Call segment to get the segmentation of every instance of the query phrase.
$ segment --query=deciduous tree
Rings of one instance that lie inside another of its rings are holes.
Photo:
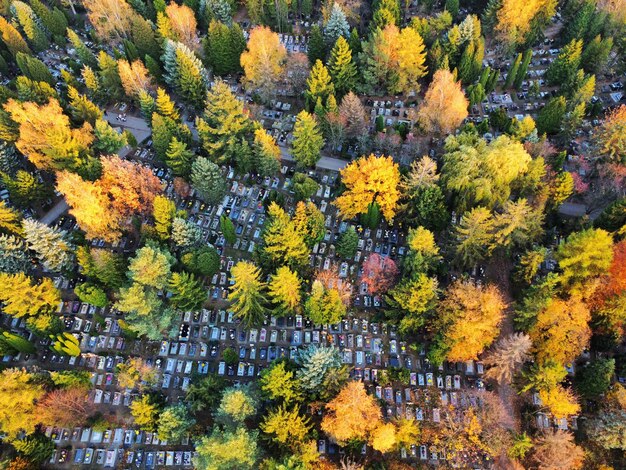
[[[303,399],[300,383],[292,370],[288,370],[284,361],[274,362],[269,368],[262,370],[259,381],[259,386],[263,394],[271,400],[279,401],[288,404],[295,402],[299,402]]]
[[[485,377],[494,379],[501,384],[510,383],[515,374],[524,363],[530,359],[530,355],[532,344],[530,337],[526,334],[522,333],[514,333],[500,339],[496,344],[493,351],[485,357],[484,362],[488,369]]]
[[[197,35],[197,22],[193,10],[186,5],[180,5],[171,1],[165,9],[165,12],[168,18],[174,39],[184,44],[188,47],[192,49],[198,46],[199,41]]]
[[[565,468],[574,470],[582,467],[584,459],[584,453],[583,449],[574,443],[573,435],[567,431],[559,430],[554,431],[547,431],[537,440],[532,454],[532,458],[539,468],[543,468],[547,469],[554,468]]]
[[[297,408],[289,409],[283,406],[274,410],[270,411],[263,421],[260,425],[261,431],[271,436],[272,440],[282,446],[295,450],[304,442],[311,428],[310,419],[301,415]]]
[[[277,34],[273,32],[268,28],[263,26],[255,27],[251,32],[246,51],[241,54],[240,62],[245,74],[245,82],[253,89],[257,90],[263,100],[268,101],[273,94],[277,83],[283,71],[284,64],[286,57],[286,51],[284,47],[280,42]]]
[[[16,317],[33,316],[42,313],[52,312],[57,308],[60,301],[60,294],[50,278],[44,277],[39,284],[32,278],[22,273],[12,274],[0,273],[0,301],[4,304],[3,309],[4,313]]]
[[[360,281],[368,286],[368,292],[373,295],[386,292],[392,287],[396,280],[399,273],[398,267],[390,257],[382,256],[375,252],[367,257],[362,266],[362,273]]]
[[[35,381],[33,376],[24,369],[13,369],[4,369],[0,374],[0,428],[7,436],[8,440],[13,440],[23,431],[29,434],[33,433],[37,423],[33,418],[36,402],[41,399],[45,392],[42,386]]]
[[[277,269],[276,273],[272,276],[268,286],[268,292],[279,313],[286,314],[297,311],[301,301],[301,281],[298,275],[286,266],[283,266]]]
[[[62,426],[68,428],[72,428],[83,425],[86,421],[95,411],[95,407],[92,402],[88,399],[87,392],[82,388],[65,388],[51,391],[38,401],[34,414],[35,419],[45,425],[56,426]]]
[[[253,468],[257,458],[257,452],[256,433],[249,431],[242,427],[232,431],[223,431],[216,427],[211,435],[201,438],[196,447],[197,454],[194,460],[194,466],[200,470],[226,470],[234,468]]]
[[[448,70],[440,69],[435,72],[433,79],[426,93],[424,101],[418,113],[418,118],[421,124],[427,132],[434,132],[444,134],[450,134],[455,130],[468,115],[468,102],[461,88],[460,82],[456,82],[453,76]]]

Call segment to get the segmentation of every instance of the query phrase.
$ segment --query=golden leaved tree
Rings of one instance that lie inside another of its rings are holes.
[[[418,118],[421,124],[427,132],[435,132],[444,134],[448,134],[454,131],[468,115],[467,108],[469,104],[461,87],[461,82],[456,82],[452,73],[445,69],[440,69],[435,73],[432,81],[427,91],[422,105],[418,113]]]
[[[334,201],[343,218],[349,219],[361,214],[367,213],[369,204],[377,203],[382,213],[387,220],[393,220],[400,196],[399,186],[400,180],[400,174],[398,166],[391,157],[377,157],[373,154],[368,157],[363,157],[352,162],[341,171],[342,182],[346,187],[346,191]]]
[[[263,99],[267,99],[271,96],[280,77],[283,71],[287,54],[285,48],[280,42],[278,35],[269,28],[264,26],[255,27],[251,32],[246,51],[241,54],[240,62],[245,74],[245,82],[249,84],[253,89],[257,89]]]

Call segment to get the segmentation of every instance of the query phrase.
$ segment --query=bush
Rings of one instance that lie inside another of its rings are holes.
[[[216,250],[211,247],[205,246],[187,252],[181,256],[181,262],[187,270],[195,274],[203,276],[212,276],[219,270],[220,262],[220,258]]]
[[[236,352],[233,349],[229,347],[224,350],[223,354],[223,358],[227,365],[233,365],[238,362],[238,356]]]

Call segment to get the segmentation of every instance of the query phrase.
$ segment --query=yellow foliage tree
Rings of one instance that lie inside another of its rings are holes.
[[[301,266],[307,262],[309,252],[304,239],[304,235],[290,219],[288,214],[279,206],[274,202],[268,207],[269,223],[264,234],[264,240],[265,244],[264,249],[265,253],[276,263],[293,267]]]
[[[352,162],[341,171],[342,182],[346,187],[346,191],[334,201],[343,217],[349,219],[361,214],[367,213],[369,204],[377,203],[384,217],[390,221],[394,218],[400,196],[399,186],[400,180],[400,174],[398,166],[391,157],[377,157],[372,154],[368,157],[363,157]]]
[[[35,431],[36,422],[33,418],[36,402],[43,397],[44,393],[43,387],[33,382],[30,374],[23,369],[7,369],[0,373],[0,429],[11,440],[16,438],[20,432],[24,431],[29,434]]]
[[[552,360],[565,365],[577,357],[587,345],[590,337],[590,330],[588,325],[590,318],[590,312],[586,305],[579,298],[573,297],[568,300],[554,299],[543,309],[538,314],[535,323],[529,332],[533,343],[537,359],[541,362]]]
[[[258,26],[251,31],[246,51],[241,54],[240,62],[245,74],[245,82],[253,88],[258,90],[263,99],[267,99],[271,96],[280,77],[283,72],[285,60],[287,55],[285,48],[280,42],[278,35],[269,28],[264,26]]]
[[[50,278],[42,278],[39,284],[32,278],[22,273],[12,274],[4,273],[0,273],[0,300],[3,304],[3,313],[17,317],[32,316],[42,313],[47,313],[55,310],[61,299],[60,294]]]
[[[479,286],[471,282],[464,282],[458,281],[448,288],[444,300],[440,301],[439,309],[440,317],[438,321],[443,331],[443,344],[448,347],[447,360],[451,362],[458,362],[476,359],[481,352],[493,342],[499,332],[499,324],[502,318],[506,303],[497,287],[493,285]]]
[[[71,129],[69,117],[64,114],[61,107],[56,99],[51,99],[47,104],[39,105],[33,102],[22,103],[11,99],[4,106],[5,110],[11,114],[11,118],[19,124],[19,137],[15,146],[38,168],[44,170],[75,168],[80,165],[80,160],[87,157],[90,153],[89,148],[94,139],[91,124],[85,123],[81,128]]]
[[[423,102],[418,114],[419,121],[427,132],[435,132],[445,134],[452,133],[468,115],[468,101],[465,96],[461,87],[461,82],[456,82],[452,73],[445,69],[440,69],[435,73],[432,81],[427,91]]]
[[[84,3],[90,21],[99,37],[104,40],[119,40],[122,38],[127,37],[130,32],[133,20],[137,15],[130,5],[124,0],[91,0]]]
[[[504,42],[511,44],[517,44],[523,42],[527,34],[530,30],[532,21],[542,10],[547,18],[553,17],[556,4],[553,0],[504,0],[501,7],[497,13],[497,20],[496,31],[500,39]]]
[[[122,85],[127,96],[134,99],[141,91],[146,91],[152,87],[151,78],[147,69],[141,60],[137,59],[131,63],[121,58],[118,62],[118,71]]]
[[[268,291],[273,302],[277,305],[280,312],[283,313],[295,312],[299,307],[301,300],[301,281],[298,275],[286,266],[281,266],[272,277],[268,286]]]
[[[372,433],[370,437],[370,442],[373,448],[378,451],[384,453],[394,448],[396,444],[396,427],[391,423],[382,423]]]
[[[170,2],[165,11],[168,18],[170,27],[175,40],[184,44],[193,49],[198,46],[197,25],[196,19],[192,9],[185,5],[179,5],[174,2]]]
[[[307,435],[311,428],[310,422],[309,418],[303,416],[299,413],[297,408],[287,409],[284,405],[276,410],[270,411],[261,424],[260,429],[266,434],[270,435],[273,441],[292,449],[295,450],[301,446],[305,441]]]
[[[366,392],[362,382],[350,381],[344,387],[337,396],[327,404],[326,409],[321,425],[321,429],[342,445],[351,439],[362,440],[367,440],[373,432],[381,424],[381,411],[375,399]]]
[[[558,419],[569,416],[577,415],[580,411],[580,406],[577,401],[575,395],[568,389],[566,389],[560,385],[550,389],[539,389],[539,398],[544,406]]]

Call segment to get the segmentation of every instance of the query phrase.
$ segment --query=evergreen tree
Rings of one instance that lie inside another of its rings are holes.
[[[51,10],[39,0],[30,0],[30,4],[34,12],[39,18],[43,24],[43,25],[53,36],[62,37],[65,33],[67,26],[67,20],[62,11],[55,7]]]
[[[526,76],[528,68],[532,58],[532,49],[527,49],[523,54],[523,58],[520,66],[518,70],[513,84],[515,89],[519,89],[521,87],[522,83]]]
[[[194,223],[179,217],[175,217],[172,223],[171,238],[175,245],[181,248],[189,248],[199,244],[202,239],[202,230]]]
[[[566,111],[566,101],[564,97],[559,96],[551,99],[540,112],[536,121],[537,130],[539,134],[547,133],[548,134],[556,134],[561,128],[561,124]]]
[[[167,152],[173,137],[173,133],[170,126],[167,121],[168,119],[155,112],[152,116],[152,132],[153,146],[155,151],[156,157],[162,161],[165,161]]]
[[[199,9],[208,22],[215,20],[225,24],[229,27],[232,25],[232,21],[233,9],[230,3],[226,0],[204,0],[205,4],[204,8],[200,7]]]
[[[545,76],[547,82],[551,85],[561,85],[570,83],[572,78],[576,73],[581,62],[583,40],[573,40],[562,48],[559,54],[546,71]]]
[[[70,42],[75,50],[76,55],[82,64],[86,66],[92,67],[96,67],[98,65],[98,61],[93,53],[84,43],[76,33],[71,29],[67,27],[67,37]]]
[[[324,140],[320,131],[318,124],[313,116],[305,111],[301,111],[297,116],[293,134],[294,137],[292,147],[292,151],[294,158],[299,165],[311,167],[317,163],[321,156],[320,152],[324,144]]]
[[[0,16],[0,36],[9,51],[15,56],[19,52],[30,54],[30,49],[18,30],[3,17]]]
[[[179,121],[180,116],[175,104],[165,90],[159,87],[157,90],[157,96],[155,102],[155,111],[159,113],[162,116],[170,119],[174,121]]]
[[[9,192],[10,197],[14,204],[20,207],[26,207],[34,203],[42,200],[49,196],[49,192],[45,185],[41,182],[32,174],[24,170],[19,169],[14,176],[4,173],[1,175],[3,184]]]
[[[347,260],[351,260],[355,255],[357,251],[358,245],[358,235],[356,231],[351,224],[346,231],[342,234],[337,245],[337,254],[343,258]]]
[[[71,266],[73,259],[73,254],[72,247],[67,240],[67,234],[63,231],[51,228],[37,221],[29,219],[23,220],[24,238],[30,249],[34,251],[44,267],[49,270],[54,271],[60,271]]]
[[[235,243],[236,239],[236,234],[234,225],[230,218],[224,215],[220,216],[220,228],[225,239],[227,243],[231,244],[231,245]]]
[[[180,141],[174,136],[170,142],[170,143],[165,156],[165,162],[172,170],[175,176],[187,176],[191,170],[191,165],[194,157],[194,153],[188,149],[186,144]]]
[[[11,8],[19,23],[26,37],[36,52],[44,51],[50,45],[44,28],[41,26],[39,18],[36,16],[31,7],[22,1],[17,0],[12,3]]]
[[[356,66],[352,60],[352,52],[348,43],[343,36],[338,38],[331,52],[329,60],[329,71],[332,78],[336,94],[338,98],[342,98],[347,93],[355,88],[357,77],[357,70]]]
[[[99,107],[89,100],[86,96],[79,93],[78,90],[71,86],[68,86],[68,109],[74,121],[80,124],[84,122],[88,122],[93,126],[97,120],[102,118],[102,112]]]
[[[203,200],[212,205],[217,204],[222,198],[226,191],[226,183],[218,166],[207,158],[201,157],[197,157],[193,163],[191,169],[191,181],[193,186],[199,193]]]
[[[174,202],[166,197],[161,195],[157,195],[154,200],[153,205],[153,214],[155,231],[161,240],[166,241],[169,239],[173,221],[176,214],[176,206]]]
[[[108,98],[113,101],[116,100],[121,99],[124,93],[121,80],[118,71],[118,64],[116,60],[101,50],[98,56],[99,75],[101,83],[105,93]]]
[[[335,44],[340,36],[349,37],[350,31],[349,26],[345,14],[341,8],[337,3],[333,3],[332,9],[328,19],[324,26],[324,38],[326,42],[326,46],[329,47]]]
[[[15,210],[7,206],[4,201],[0,201],[0,228],[3,232],[7,232],[12,233],[18,235],[22,235],[22,229],[20,221],[21,217],[19,213]]]
[[[174,87],[185,101],[197,109],[201,109],[204,105],[207,87],[207,73],[199,60],[193,52],[183,44],[169,40],[165,43],[164,52],[162,59],[166,73],[164,78],[167,83]]]
[[[19,238],[13,235],[0,234],[0,271],[13,274],[19,272],[24,272],[28,270],[30,262],[26,252],[27,249],[23,241]]]
[[[608,61],[611,50],[613,47],[613,38],[610,37],[602,39],[600,35],[598,35],[590,42],[585,47],[581,57],[581,65],[585,72],[596,74],[603,70]]]
[[[246,261],[240,261],[232,268],[231,272],[234,283],[228,299],[231,303],[231,307],[237,318],[241,320],[242,324],[246,328],[262,323],[266,311],[264,305],[267,301],[263,293],[265,286],[260,279],[261,273],[258,267],[251,263]]]
[[[263,129],[257,129],[255,132],[254,144],[253,145],[255,159],[254,166],[259,175],[264,176],[268,176],[275,175],[280,169],[280,159],[281,153],[273,137]]]
[[[119,133],[114,129],[111,126],[108,122],[103,119],[98,119],[95,123],[94,134],[95,140],[92,146],[96,151],[103,155],[109,155],[117,153],[120,149],[129,144],[126,133]]]
[[[446,0],[445,5],[445,10],[449,12],[451,15],[454,20],[458,16],[459,10],[459,0]]]
[[[16,80],[15,85],[19,101],[32,101],[41,104],[47,103],[51,97],[58,100],[58,95],[55,89],[50,86],[47,82],[35,82],[23,76],[19,76]]]
[[[139,57],[144,57],[149,54],[152,57],[160,57],[160,48],[155,38],[155,34],[151,24],[139,15],[135,15],[132,19],[132,35],[133,41],[138,53]]]
[[[326,57],[326,53],[327,49],[322,32],[319,26],[316,23],[311,29],[309,40],[307,53],[308,55],[309,61],[311,64],[315,64],[317,60],[324,62]]]
[[[100,79],[91,67],[84,65],[82,69],[81,74],[87,90],[87,93],[91,100],[95,102],[101,102],[104,97],[102,88],[100,83]]]
[[[147,90],[140,90],[138,97],[139,106],[141,110],[143,117],[152,125],[152,116],[156,109],[156,102],[155,98],[151,96]]]
[[[5,173],[12,175],[15,173],[19,166],[19,163],[16,151],[14,146],[6,142],[0,142],[0,172]]]
[[[522,54],[518,53],[515,60],[510,68],[504,85],[504,89],[510,89],[513,84],[517,76],[520,66],[522,59]]]
[[[307,90],[305,94],[308,108],[311,109],[320,98],[322,102],[326,102],[328,96],[334,93],[334,87],[327,69],[320,60],[317,60],[311,69],[310,75],[307,80]]]
[[[151,76],[155,78],[160,83],[162,79],[162,72],[161,67],[158,61],[150,55],[145,55],[144,60],[145,58],[145,64]]]
[[[184,311],[195,311],[199,310],[207,299],[207,294],[201,282],[195,278],[193,274],[183,272],[181,273],[173,273],[168,283],[168,290],[173,293],[169,300],[175,307]]]
[[[34,57],[18,52],[16,56],[16,62],[19,68],[26,77],[37,82],[44,81],[53,86],[57,83],[46,65],[40,60]]]
[[[230,27],[223,23],[213,20],[209,26],[207,36],[203,42],[204,46],[207,64],[211,67],[214,73],[221,76],[237,72],[241,70],[239,59],[246,46],[246,42],[243,36],[243,32],[238,24],[235,24]]]

